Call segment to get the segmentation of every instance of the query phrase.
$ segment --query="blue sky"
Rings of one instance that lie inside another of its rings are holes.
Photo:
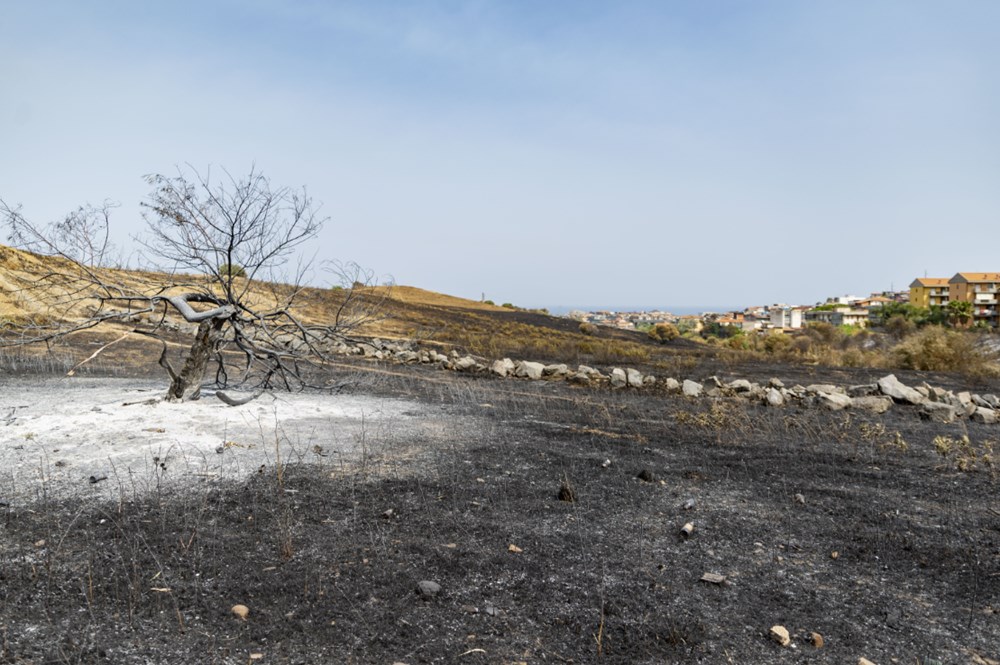
[[[623,304],[694,306],[814,302],[832,295],[905,287],[915,277],[1000,269],[1000,43],[995,39],[1000,3],[895,1],[485,2],[304,2],[268,0],[153,3],[5,1],[0,26],[0,196],[39,222],[55,220],[82,202],[121,201],[114,220],[119,245],[142,228],[138,205],[148,193],[144,173],[173,173],[176,165],[221,166],[240,174],[254,163],[277,184],[306,185],[330,219],[313,250],[320,259],[354,260],[400,283],[528,306]]]

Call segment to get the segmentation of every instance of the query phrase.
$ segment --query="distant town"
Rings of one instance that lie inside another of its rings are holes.
[[[817,322],[840,326],[863,328],[883,323],[892,315],[924,311],[927,317],[961,327],[999,328],[1000,324],[998,301],[1000,297],[1000,272],[981,273],[961,272],[950,278],[925,277],[914,279],[908,290],[875,292],[865,296],[847,295],[830,297],[813,305],[774,304],[749,306],[741,310],[702,313],[698,315],[677,315],[664,311],[570,311],[567,316],[582,322],[624,329],[649,330],[662,323],[673,324],[681,334],[700,333],[706,330],[723,330],[748,332],[767,331],[792,331]]]

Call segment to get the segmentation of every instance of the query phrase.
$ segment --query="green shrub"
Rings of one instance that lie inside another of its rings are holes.
[[[673,340],[680,336],[680,332],[676,326],[670,323],[662,322],[656,324],[650,328],[647,332],[648,337],[653,340],[662,343]]]
[[[582,322],[579,326],[579,332],[584,335],[593,336],[598,333],[598,326],[592,323],[588,322]]]
[[[977,346],[975,335],[946,329],[936,325],[929,325],[905,339],[892,350],[898,366],[908,369],[931,371],[947,371],[960,372],[970,376],[981,378],[995,375],[997,370],[992,357]]]
[[[222,277],[231,277],[235,278],[240,277],[246,277],[246,272],[244,268],[238,264],[227,264],[220,265],[219,272]]]

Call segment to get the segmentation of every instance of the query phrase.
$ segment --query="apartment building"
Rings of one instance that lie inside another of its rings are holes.
[[[1000,326],[1000,308],[998,308],[998,296],[1000,296],[1000,273],[996,272],[988,273],[978,273],[965,272],[957,274],[948,281],[950,289],[950,299],[966,301],[973,303],[973,323],[982,323],[994,327]]]
[[[928,308],[932,306],[946,306],[950,297],[950,280],[946,278],[931,278],[925,277],[914,280],[910,285],[910,304],[922,308]]]

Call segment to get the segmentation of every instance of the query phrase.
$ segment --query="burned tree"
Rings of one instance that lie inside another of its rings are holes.
[[[190,167],[174,176],[152,175],[145,178],[153,188],[143,205],[146,233],[137,239],[143,248],[142,272],[108,267],[110,204],[82,207],[57,223],[40,227],[26,220],[19,209],[0,200],[0,211],[9,227],[12,244],[47,257],[40,272],[22,280],[23,297],[46,304],[46,314],[18,325],[15,336],[3,339],[5,345],[48,342],[103,324],[126,324],[126,332],[154,337],[163,343],[159,361],[170,377],[167,399],[181,401],[197,398],[209,368],[214,365],[216,382],[222,387],[238,384],[255,391],[276,387],[290,389],[308,384],[306,369],[325,360],[331,347],[375,314],[385,291],[372,288],[372,275],[349,263],[332,269],[345,288],[325,292],[328,300],[324,319],[302,317],[301,310],[322,291],[301,286],[308,265],[297,262],[292,276],[287,268],[306,242],[316,239],[323,222],[306,191],[274,186],[256,168],[239,180],[226,172],[217,180]],[[172,314],[197,327],[179,369],[169,361],[169,338],[175,334]]]

